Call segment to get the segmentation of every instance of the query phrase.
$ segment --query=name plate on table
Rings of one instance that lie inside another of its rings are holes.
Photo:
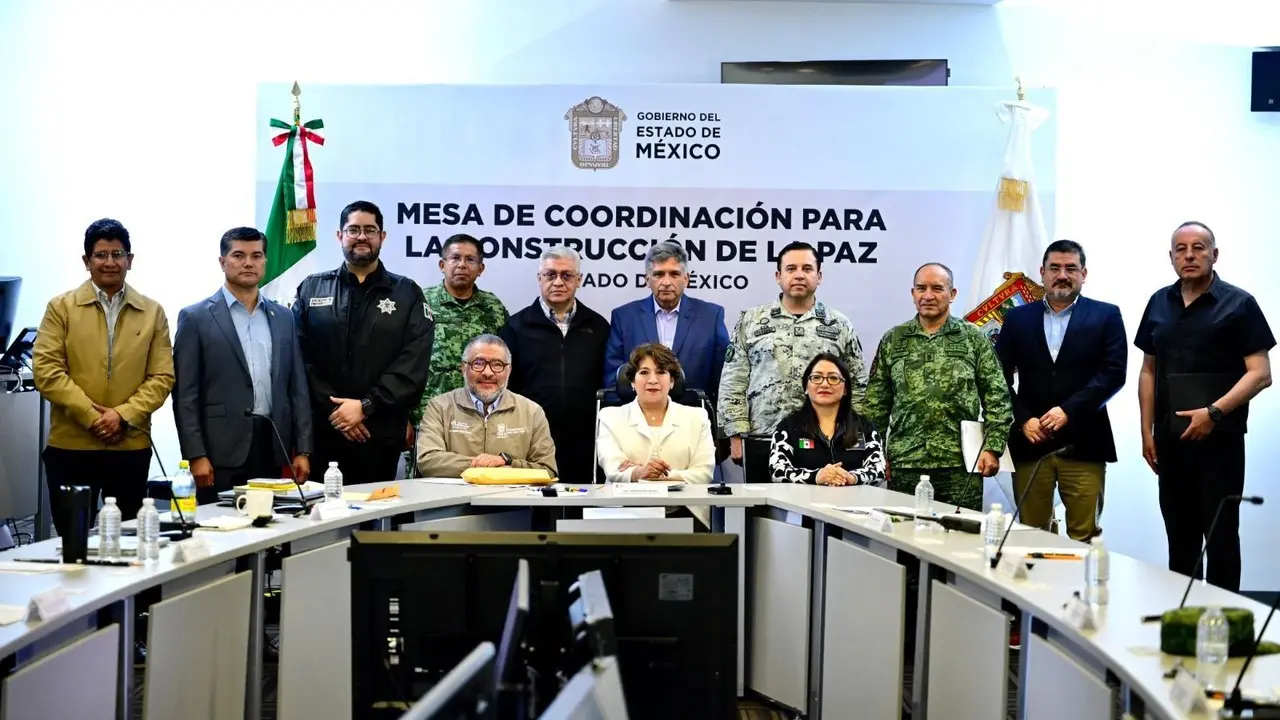
[[[70,609],[69,594],[61,588],[54,588],[33,596],[30,602],[28,610],[28,621],[37,620],[47,620],[66,612]]]
[[[209,557],[210,551],[206,540],[198,535],[174,544],[175,551],[173,561],[177,563],[185,563],[198,561]]]
[[[615,483],[612,485],[614,497],[634,496],[651,497],[667,497],[669,493],[667,484],[661,483],[630,482],[632,483]]]
[[[351,508],[343,501],[328,501],[313,505],[310,520],[315,521],[326,521],[345,517],[351,514]]]
[[[863,523],[864,527],[881,532],[892,533],[893,529],[893,522],[888,514],[880,510],[872,510],[869,514],[868,518]]]
[[[1019,553],[1003,553],[995,571],[1000,575],[1011,579],[1020,580],[1028,578],[1028,568],[1024,556]]]
[[[1207,712],[1207,706],[1205,688],[1194,675],[1184,667],[1179,666],[1176,670],[1170,696],[1172,702],[1179,711],[1186,714]]]
[[[1064,608],[1064,617],[1074,628],[1080,631],[1091,631],[1096,629],[1096,622],[1092,607],[1076,593],[1066,604]]]

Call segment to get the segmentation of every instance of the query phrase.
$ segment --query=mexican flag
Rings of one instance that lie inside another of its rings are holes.
[[[271,127],[286,130],[272,138],[274,146],[285,145],[284,159],[265,232],[267,239],[267,265],[259,286],[266,297],[291,306],[299,282],[314,270],[314,251],[316,247],[317,229],[313,170],[309,153],[309,143],[323,145],[324,139],[317,131],[323,128],[323,122],[318,119],[300,124],[295,111],[295,122],[291,124],[275,119],[271,119]]]

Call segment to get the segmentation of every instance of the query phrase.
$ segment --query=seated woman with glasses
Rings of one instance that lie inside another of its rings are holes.
[[[631,354],[629,364],[622,369],[637,394],[635,400],[622,406],[603,408],[599,413],[597,439],[598,462],[609,482],[666,481],[706,484],[711,482],[715,460],[715,450],[710,421],[705,409],[676,403],[670,396],[671,388],[682,372],[676,356],[664,345],[653,343],[638,346]],[[709,514],[702,507],[693,512],[703,523],[709,523]]]
[[[839,486],[862,484],[880,486],[885,484],[885,460],[881,440],[869,422],[853,410],[848,390],[849,371],[842,361],[833,354],[821,353],[811,361],[803,375],[807,399],[803,406],[780,422],[773,435],[770,454],[772,481]]]

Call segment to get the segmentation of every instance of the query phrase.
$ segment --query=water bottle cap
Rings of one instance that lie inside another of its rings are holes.
[[[189,469],[189,461],[185,460],[180,460],[178,467],[181,469]]]
[[[143,499],[143,506],[146,507],[154,506],[154,499],[149,497]]]
[[[1095,536],[1090,541],[1092,545],[1099,546],[1103,545],[1103,538],[1100,536]]]
[[[115,497],[106,497],[104,501],[105,505],[116,505],[117,501]]]
[[[920,479],[922,482],[931,480],[929,475],[920,475]]]
[[[1001,503],[991,503],[991,510],[996,512],[1002,511],[1003,507]]]
[[[330,461],[328,466],[332,468],[336,468],[338,466],[338,462],[336,461]]]

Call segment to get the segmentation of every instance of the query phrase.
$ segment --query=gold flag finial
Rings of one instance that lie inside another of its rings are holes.
[[[1021,76],[1015,76],[1015,79],[1017,87],[1017,100],[1021,102],[1026,100],[1025,86],[1023,82]],[[295,85],[295,91],[297,86]]]
[[[291,93],[293,97],[293,121],[295,126],[300,125],[300,102],[299,98],[301,94],[301,90],[299,84],[295,81],[292,88]]]

